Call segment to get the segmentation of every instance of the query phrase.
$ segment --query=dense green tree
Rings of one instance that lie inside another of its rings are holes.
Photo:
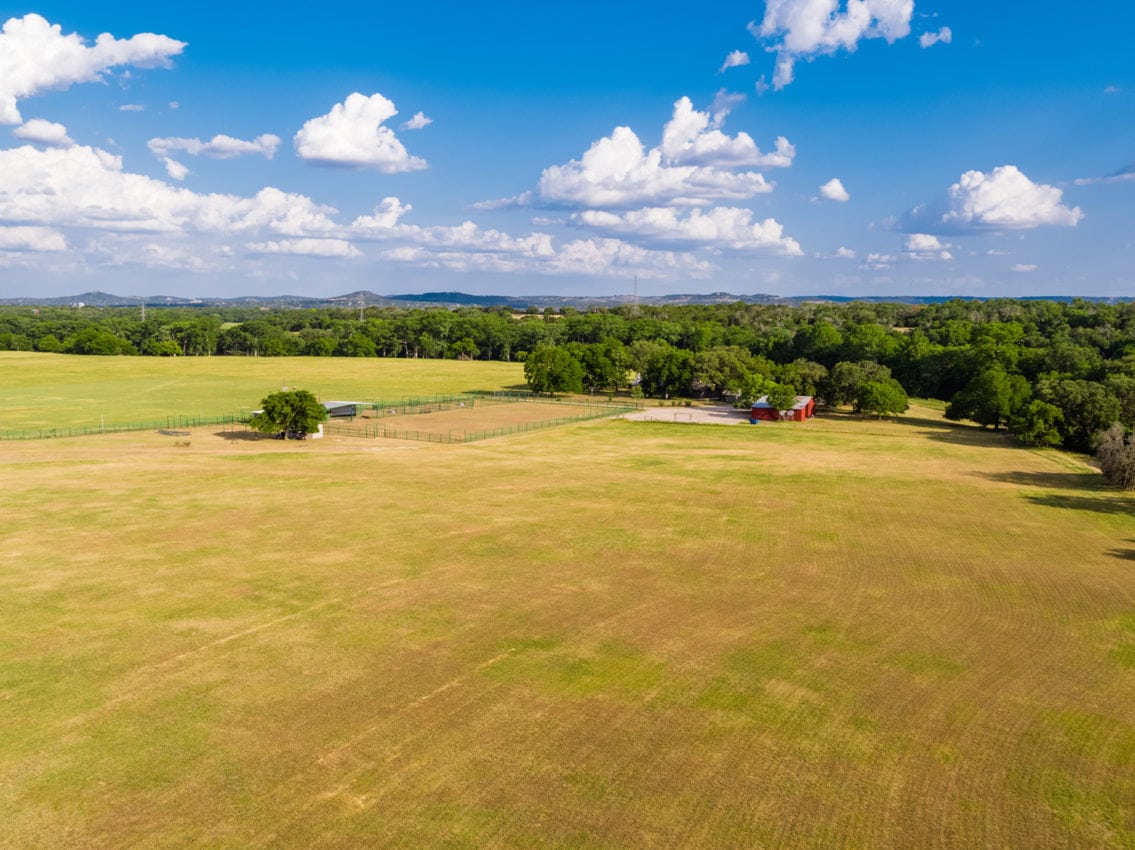
[[[772,382],[767,386],[765,395],[767,403],[775,410],[782,412],[792,409],[796,402],[797,393],[794,387],[786,384]]]
[[[353,357],[377,357],[377,349],[373,339],[361,331],[357,331],[341,342],[336,352],[342,356]]]
[[[1063,422],[1063,414],[1058,407],[1038,399],[1033,399],[1013,414],[1009,421],[1008,427],[1015,437],[1025,445],[1036,447],[1047,446],[1058,446],[1062,443],[1061,426]]]
[[[1061,434],[1064,447],[1079,451],[1089,452],[1095,435],[1106,430],[1119,420],[1121,412],[1119,401],[1101,383],[1079,380],[1047,380],[1039,383],[1038,394],[1042,399],[1058,407],[1062,412]]]
[[[755,401],[768,394],[775,382],[760,372],[751,372],[745,376],[739,388],[740,396],[736,406],[750,407]]]
[[[879,417],[899,414],[905,412],[909,406],[907,394],[899,383],[892,378],[868,379],[858,386],[854,406],[854,412],[860,414],[870,414]]]
[[[704,387],[713,397],[720,397],[727,393],[738,393],[747,376],[755,370],[754,358],[745,350],[736,346],[718,346],[697,353],[693,356],[692,367],[692,381]]]
[[[524,365],[525,378],[531,389],[536,392],[557,393],[579,393],[583,391],[584,370],[582,366],[566,347],[551,345],[542,345],[528,355]]]
[[[133,345],[127,340],[123,339],[108,331],[96,326],[90,326],[67,339],[62,346],[65,353],[88,355],[125,355],[137,353]]]
[[[890,370],[874,361],[863,361],[855,362],[843,361],[836,364],[829,374],[821,381],[818,390],[825,403],[832,406],[856,403],[861,386],[866,382],[891,380]]]
[[[781,382],[791,385],[797,390],[798,394],[810,396],[817,396],[820,387],[827,377],[828,371],[822,364],[800,358],[791,363],[782,365],[777,371],[777,376]]]
[[[261,410],[250,419],[250,426],[264,433],[281,433],[285,439],[292,438],[302,439],[308,434],[314,432],[327,417],[326,409],[321,405],[313,394],[305,390],[288,390],[267,395],[261,402]]]
[[[1008,423],[1011,416],[1029,401],[1030,391],[1027,381],[1020,374],[1009,374],[999,364],[984,370],[971,381],[964,390],[955,395],[947,407],[945,413],[946,418],[953,420],[970,419],[984,426],[992,426],[996,430]]]
[[[690,352],[676,348],[667,343],[661,343],[646,363],[641,375],[641,384],[647,394],[664,398],[689,392],[693,379],[693,358]]]
[[[63,350],[63,343],[57,337],[49,333],[39,338],[36,344],[37,351],[46,352],[59,352]]]

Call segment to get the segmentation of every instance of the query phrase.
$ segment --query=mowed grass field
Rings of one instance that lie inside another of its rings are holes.
[[[404,394],[423,397],[474,390],[526,389],[521,364],[438,360],[392,360],[361,358],[256,358],[210,357],[201,358],[87,357],[24,352],[0,352],[0,432],[53,427],[92,426],[156,421],[169,416],[218,417],[257,409],[262,398],[285,387],[310,390],[322,400],[399,400]]]
[[[188,442],[147,432],[0,445],[0,845],[16,847],[1070,847],[1135,847],[1135,503],[1070,455],[1023,450],[921,408],[893,423],[834,416],[809,423],[729,427],[597,421],[460,447],[334,437],[313,443],[249,440],[200,428]]]

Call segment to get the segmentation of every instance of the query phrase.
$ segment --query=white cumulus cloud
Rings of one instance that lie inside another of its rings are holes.
[[[937,43],[949,44],[952,40],[952,30],[948,27],[942,27],[937,33],[929,32],[924,33],[920,36],[919,41],[920,46],[924,49],[928,48]]]
[[[550,233],[536,232],[516,236],[494,229],[485,229],[470,220],[454,226],[420,226],[400,222],[411,207],[393,196],[384,199],[372,215],[357,217],[347,231],[354,239],[395,244],[378,255],[382,259],[429,268],[505,273],[610,275],[639,274],[645,277],[663,277],[676,274],[703,276],[714,267],[689,252],[649,249],[614,238],[584,239],[560,244]]]
[[[0,150],[0,222],[34,223],[42,226],[86,228],[98,231],[221,234],[261,230],[291,236],[320,235],[336,227],[330,216],[335,210],[315,203],[308,198],[267,187],[251,197],[222,194],[202,195],[141,175],[123,171],[121,158],[94,148],[82,146],[41,150],[29,146]]]
[[[825,199],[840,202],[849,202],[850,196],[840,180],[837,178],[833,178],[819,187],[820,196]]]
[[[22,140],[50,147],[70,147],[76,143],[68,136],[66,127],[62,124],[51,122],[41,119],[31,119],[12,131],[13,136]]]
[[[749,64],[751,60],[747,52],[739,50],[734,50],[728,54],[718,72],[721,73],[730,68],[745,66]]]
[[[393,102],[382,95],[377,93],[368,97],[356,92],[349,95],[343,103],[335,104],[328,114],[308,120],[293,138],[297,154],[303,159],[316,164],[352,168],[372,168],[387,174],[419,170],[427,167],[426,160],[410,155],[391,129],[383,123],[398,114]]]
[[[179,181],[183,181],[190,171],[185,165],[168,157],[163,157],[162,161],[168,175],[173,179]]]
[[[376,259],[425,267],[549,275],[565,274],[603,276],[703,277],[715,266],[687,251],[654,250],[609,237],[561,242],[548,233],[536,232],[516,236],[467,221],[455,226],[420,226],[402,221],[412,207],[395,197],[385,197],[372,213],[343,224],[335,221],[337,210],[268,186],[251,196],[204,194],[124,170],[121,157],[87,146],[40,149],[27,145],[0,151],[0,265],[8,267],[32,262],[37,252],[52,252],[52,262],[107,268],[131,263],[200,273],[239,269],[258,274],[262,264],[304,255],[314,261],[363,257],[358,243],[385,243]]]
[[[1005,229],[1028,229],[1044,226],[1074,226],[1084,217],[1079,207],[1070,207],[1062,203],[1062,190],[1050,185],[1034,183],[1014,165],[996,167],[989,173],[972,170],[965,173],[947,190],[945,197],[933,203],[916,207],[904,215],[901,223],[902,229],[910,232],[941,233]]]
[[[573,216],[574,222],[615,235],[631,236],[644,241],[669,245],[708,246],[725,250],[798,256],[802,254],[800,246],[795,240],[784,235],[782,225],[772,218],[754,222],[752,210],[730,207],[716,207],[705,211],[695,208],[684,215],[669,207],[651,207],[618,214],[606,211],[586,210]]]
[[[534,239],[505,237],[504,244],[494,237],[495,231],[478,231],[474,228],[466,231],[467,245],[406,245],[381,252],[383,259],[429,268],[442,268],[463,272],[479,271],[483,272],[558,275],[619,276],[637,275],[644,278],[687,277],[705,277],[714,267],[710,263],[697,259],[692,253],[650,250],[615,239],[596,239],[576,240],[557,246],[544,234],[533,234]]]
[[[421,129],[433,123],[433,119],[426,116],[423,112],[419,111],[411,118],[400,125],[401,129],[408,130],[416,130]]]
[[[361,252],[347,240],[337,239],[300,238],[300,239],[277,240],[247,244],[248,249],[254,253],[267,254],[283,254],[295,256],[307,256],[323,258],[354,258],[362,256]]]
[[[904,250],[908,258],[915,260],[935,260],[948,261],[954,258],[948,249],[952,246],[942,243],[934,234],[914,233],[907,236],[905,241]]]
[[[810,59],[819,55],[831,54],[841,49],[854,51],[861,39],[884,38],[890,43],[909,35],[914,0],[847,0],[846,5],[840,0],[767,0],[764,17],[759,25],[754,21],[749,24],[750,31],[760,39],[773,41],[769,49],[777,54],[772,86],[779,90],[794,80],[794,64],[799,58]]]
[[[186,44],[162,35],[143,33],[127,39],[117,39],[106,33],[98,36],[92,47],[76,34],[63,35],[61,26],[51,24],[39,14],[27,14],[23,18],[8,18],[0,32],[0,123],[17,124],[22,122],[18,101],[51,90],[65,89],[76,83],[99,81],[110,68],[128,65],[139,67],[168,66],[170,58],[181,53]]]
[[[535,192],[505,200],[484,202],[477,207],[487,209],[534,203],[555,206],[595,208],[618,208],[672,204],[681,206],[706,205],[723,200],[744,200],[774,189],[761,172],[737,169],[748,167],[789,167],[796,151],[784,136],[777,139],[775,150],[764,154],[746,132],[729,136],[716,127],[728,112],[729,103],[719,103],[720,120],[715,123],[710,111],[696,111],[688,97],[675,102],[672,117],[664,127],[661,145],[648,149],[629,126],[616,127],[611,135],[598,140],[578,159],[544,169]]]
[[[59,252],[67,250],[67,244],[63,234],[51,228],[31,226],[22,226],[6,227],[0,226],[0,251],[39,252]]]

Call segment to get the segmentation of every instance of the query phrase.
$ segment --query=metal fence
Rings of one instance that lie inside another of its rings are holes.
[[[404,396],[400,400],[357,402],[357,408],[371,412],[366,418],[384,418],[483,406],[489,404],[536,403],[560,405],[579,410],[579,414],[485,430],[433,432],[420,430],[390,428],[383,425],[353,424],[331,421],[324,425],[325,433],[364,437],[382,437],[444,443],[466,443],[631,412],[643,408],[642,403],[628,400],[613,401],[566,399],[525,391],[471,391],[466,393],[417,397]],[[104,434],[219,425],[229,429],[248,424],[250,412],[221,416],[170,416],[157,420],[39,428],[20,430],[0,431],[0,441],[36,440]]]
[[[609,417],[642,409],[642,404],[634,402],[582,401],[558,399],[535,394],[499,393],[469,394],[469,401],[462,402],[448,396],[443,403],[439,398],[433,401],[415,400],[398,407],[391,405],[389,415],[404,411],[408,415],[412,412],[423,413],[439,410],[451,410],[463,403],[474,408],[477,403],[494,402],[504,403],[533,402],[559,405],[576,410],[573,414],[530,422],[477,430],[459,430],[433,431],[417,429],[402,429],[384,424],[330,422],[324,425],[325,434],[367,438],[384,438],[452,444],[470,443],[488,439],[542,430],[563,425]]]
[[[97,425],[79,426],[67,426],[9,431],[0,431],[0,441],[32,440],[84,436],[103,434],[218,425],[233,427],[247,424],[249,414],[238,414],[215,417],[193,416],[171,416],[164,419],[144,422],[120,423],[101,423]]]

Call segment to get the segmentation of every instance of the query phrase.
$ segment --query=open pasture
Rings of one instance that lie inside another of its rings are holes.
[[[894,423],[841,418],[743,428],[601,421],[460,447],[337,438],[296,444],[197,430],[187,446],[153,433],[0,444],[0,813],[7,846],[418,847],[1135,847],[1135,504],[1070,455],[1013,449],[995,435],[949,424],[923,408]]]
[[[210,357],[202,358],[98,357],[0,351],[0,431],[107,424],[158,421],[174,415],[213,417],[250,411],[258,407],[262,398],[286,386],[310,390],[323,400],[342,399],[364,401],[477,390],[525,389],[521,364],[446,360],[396,360],[365,358],[262,358]]]

